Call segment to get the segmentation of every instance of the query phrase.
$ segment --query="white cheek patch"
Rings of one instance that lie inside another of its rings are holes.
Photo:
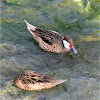
[[[68,49],[70,49],[69,45],[71,45],[65,40],[63,40],[64,47]]]

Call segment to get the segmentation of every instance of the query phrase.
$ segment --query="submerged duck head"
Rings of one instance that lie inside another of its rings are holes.
[[[46,89],[51,88],[68,80],[55,80],[46,76],[39,73],[35,71],[29,70],[25,70],[27,71],[22,72],[16,76],[14,82],[16,86],[22,89],[30,91],[37,90],[37,91],[41,91],[42,89]]]
[[[24,20],[27,25],[27,27],[30,32],[33,36],[36,41],[37,41],[42,49],[46,51],[57,53],[67,52],[71,50],[75,53],[73,54],[77,54],[77,50],[75,49],[73,45],[73,41],[71,37],[69,36],[64,37],[60,34],[57,32],[49,30],[41,29],[34,26],[30,24],[26,21]]]
[[[69,36],[65,36],[63,39],[63,43],[65,48],[72,50],[73,50],[74,54],[77,54],[77,50],[75,49],[73,45],[73,41],[71,37]]]

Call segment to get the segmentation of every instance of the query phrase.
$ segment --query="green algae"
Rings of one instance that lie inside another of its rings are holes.
[[[37,96],[33,94],[29,96],[28,95],[28,99],[35,98]]]
[[[6,0],[6,3],[13,4],[21,4],[23,0]]]
[[[7,97],[10,100],[14,99],[23,100],[30,100],[34,99],[39,100],[40,92],[33,91],[31,92],[25,91],[18,88],[14,85],[13,81],[16,75],[20,72],[26,70],[34,70],[55,79],[68,79],[68,81],[60,85],[50,89],[44,91],[45,97],[46,95],[46,100],[100,100],[99,95],[100,89],[99,82],[100,64],[99,60],[100,48],[99,44],[100,42],[100,0],[72,0],[74,1],[68,0],[6,0],[2,0],[1,11],[1,31],[0,36],[1,42],[0,49],[1,53],[0,64],[0,69],[1,78],[0,76],[1,83],[0,98],[6,100]],[[54,30],[64,35],[68,35],[72,37],[76,48],[78,50],[78,54],[74,56],[69,54],[59,54],[49,53],[42,50],[40,48],[32,36],[28,31],[25,22],[24,24],[24,19],[28,21],[29,23],[41,28],[45,29]]]
[[[99,41],[100,40],[100,36],[85,36],[78,41]]]

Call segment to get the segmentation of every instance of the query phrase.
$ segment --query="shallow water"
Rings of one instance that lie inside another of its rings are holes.
[[[99,85],[100,79],[100,38],[100,0],[1,0],[0,5],[1,11],[1,29],[0,38],[1,36],[0,47],[1,54],[0,61],[0,72],[1,76],[0,78],[1,82],[0,93],[0,98],[3,100],[100,100],[100,83]],[[51,30],[55,30],[63,35],[68,35],[72,37],[74,41],[75,46],[78,51],[77,55],[69,54],[71,53],[65,54],[56,54],[43,51],[38,45],[38,43],[34,40],[32,36],[28,31],[24,22],[24,18],[30,23],[38,27]],[[23,90],[18,88],[14,85],[13,81],[16,75],[22,71],[31,69],[37,71],[40,73],[48,76],[55,79],[68,79],[68,81],[64,83],[50,89],[45,90],[42,92],[31,91],[33,92]]]

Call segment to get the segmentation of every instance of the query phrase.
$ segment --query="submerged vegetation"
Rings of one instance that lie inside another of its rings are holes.
[[[46,96],[46,100],[98,100],[100,99],[99,95],[100,91],[99,79],[100,75],[100,64],[99,60],[100,48],[100,0],[1,0],[0,3],[1,10],[0,12],[1,14],[0,19],[1,23],[0,44],[0,50],[1,54],[0,61],[1,87],[0,98],[4,100],[9,99],[7,100],[15,99],[22,100],[33,99],[38,100],[44,96],[39,92],[28,92],[17,88],[13,83],[15,76],[20,72],[26,70],[35,70],[41,73],[51,77],[55,79],[68,79],[68,81],[58,86],[48,90],[45,90],[44,92]],[[32,36],[28,31],[24,22],[24,19],[33,25],[45,29],[53,30],[58,32],[63,35],[68,35],[72,37],[74,41],[74,44],[78,51],[78,54],[75,56],[69,54],[59,54],[49,53],[44,51],[40,49],[38,45],[34,40]]]

